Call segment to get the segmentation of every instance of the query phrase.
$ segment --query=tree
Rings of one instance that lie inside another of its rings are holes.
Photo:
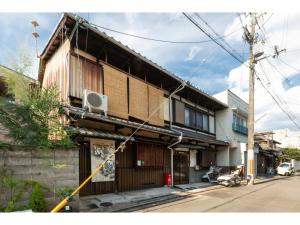
[[[286,148],[283,150],[283,154],[281,158],[284,160],[289,160],[294,159],[298,161],[300,161],[300,150],[295,148]]]
[[[24,145],[48,147],[60,146],[63,147],[72,147],[72,142],[70,138],[70,134],[66,131],[62,120],[63,110],[59,100],[59,92],[56,85],[51,85],[45,88],[41,88],[40,85],[19,72],[25,71],[31,65],[25,54],[21,57],[26,59],[22,66],[20,66],[19,71],[15,72],[11,70],[0,68],[5,74],[5,81],[7,84],[8,94],[9,98],[3,96],[0,100],[0,123],[9,130],[9,135],[13,138],[15,143]],[[49,140],[49,137],[51,137],[56,140]]]

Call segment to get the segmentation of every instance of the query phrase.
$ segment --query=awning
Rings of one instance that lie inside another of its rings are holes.
[[[184,144],[178,143],[180,144],[176,145],[176,148],[186,148],[197,149],[204,150],[209,148],[205,146],[203,146],[190,144],[186,144],[182,143]]]
[[[216,136],[208,135],[198,132],[194,132],[186,130],[180,129],[181,128],[176,128],[177,131],[183,133],[183,139],[193,140],[205,143],[211,144],[224,146],[228,146],[229,144],[230,143],[226,142],[219,140],[218,140],[214,137]]]
[[[67,129],[71,130],[73,133],[78,134],[85,136],[91,137],[95,137],[107,139],[121,140],[125,140],[130,136],[125,136],[120,134],[103,131],[99,130],[83,128],[79,127],[68,127]],[[133,141],[135,140],[132,136],[129,140],[129,141]]]

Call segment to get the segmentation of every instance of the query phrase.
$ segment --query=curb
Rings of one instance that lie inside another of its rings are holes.
[[[295,174],[291,176],[282,176],[268,179],[264,180],[262,180],[254,182],[254,185],[259,184],[265,183],[277,180],[285,179],[290,178],[296,176],[300,176],[300,174],[298,173],[296,174]]]

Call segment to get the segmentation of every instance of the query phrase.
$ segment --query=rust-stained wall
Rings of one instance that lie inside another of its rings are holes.
[[[116,116],[119,117],[127,119],[128,117],[128,110],[127,79],[127,75],[124,73],[107,65],[103,64],[104,76],[104,94],[108,96],[108,115]]]
[[[45,69],[43,82],[42,87],[47,87],[52,84],[56,84],[60,92],[60,100],[64,102],[68,102],[68,97],[69,69],[68,70],[69,63],[69,56],[70,44],[69,40],[66,40],[53,55],[50,59],[46,64]]]
[[[70,95],[74,97],[81,98],[83,97],[83,90],[86,89],[92,91],[98,92],[99,93],[103,93],[103,74],[102,67],[98,64],[94,62],[88,60],[74,55],[71,55],[70,60]]]

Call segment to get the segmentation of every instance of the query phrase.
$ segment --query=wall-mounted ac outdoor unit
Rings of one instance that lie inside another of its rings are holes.
[[[83,108],[88,109],[89,112],[93,112],[100,113],[100,112],[104,113],[105,117],[107,115],[108,105],[108,99],[106,95],[103,95],[99,93],[88,90],[85,89],[83,93]]]

